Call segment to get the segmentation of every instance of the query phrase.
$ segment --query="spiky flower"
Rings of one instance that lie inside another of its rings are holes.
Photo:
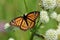
[[[11,27],[10,26],[9,23],[4,22],[0,22],[0,32],[5,32],[7,28]]]
[[[14,38],[10,38],[7,40],[14,40]]]
[[[0,32],[5,32],[4,26],[5,24],[5,22],[0,22]]]
[[[54,13],[51,13],[50,17],[54,19],[58,18],[57,17],[57,13],[56,12],[52,12]]]
[[[40,20],[42,23],[46,22],[45,23],[49,22],[49,17],[47,11],[43,11],[43,9],[40,13]]]
[[[6,29],[10,27],[10,25],[11,24],[7,23],[4,25],[4,29]]]
[[[57,40],[58,39],[57,34],[57,32],[55,30],[51,29],[50,29],[47,31],[46,32],[45,36],[46,40]]]
[[[57,3],[56,4],[56,0],[41,0],[44,8],[48,9],[52,9],[56,7]]]

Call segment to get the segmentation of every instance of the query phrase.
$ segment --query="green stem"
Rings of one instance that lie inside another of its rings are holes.
[[[46,38],[42,35],[36,34],[38,33],[34,32],[31,34],[31,36],[30,40],[33,40],[34,36],[36,36],[40,38],[44,39]]]
[[[24,0],[25,8],[26,8],[26,12],[28,12],[28,7],[27,9],[26,1]]]
[[[37,29],[36,26],[32,32],[30,40],[33,40],[34,36],[36,36],[40,38],[44,39],[46,38],[42,35],[37,34],[36,31],[37,33],[39,26]],[[41,22],[40,25],[42,24]]]
[[[35,33],[32,33],[31,36],[30,40],[33,40],[34,36]]]
[[[42,35],[38,35],[40,34],[35,33],[35,36],[39,37],[43,39],[44,39],[46,38]]]

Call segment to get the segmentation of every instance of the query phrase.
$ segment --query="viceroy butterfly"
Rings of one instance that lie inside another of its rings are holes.
[[[10,25],[16,26],[23,30],[26,30],[31,28],[34,27],[36,18],[39,16],[40,12],[38,11],[35,11],[31,12],[26,15],[21,16],[14,19],[10,22]]]

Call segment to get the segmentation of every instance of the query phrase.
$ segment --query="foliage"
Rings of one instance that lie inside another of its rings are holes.
[[[14,18],[19,16],[23,16],[21,15],[28,13],[32,11],[37,11],[35,10],[40,11],[41,11],[42,8],[39,6],[39,2],[42,0],[0,0],[0,21],[3,21],[1,20],[8,22],[9,22]],[[53,29],[57,29],[57,21],[53,19],[50,18],[50,21],[48,23],[44,24],[41,24],[45,26],[44,28],[40,28],[39,26],[41,26],[39,22],[37,23],[36,21],[36,26],[35,24],[36,30],[35,28],[31,30],[26,31],[22,31],[22,30],[15,28],[11,29],[9,28],[5,30],[8,30],[6,34],[1,32],[0,33],[0,40],[7,40],[11,37],[15,39],[16,40],[30,40],[31,35],[33,31],[34,32],[35,31],[37,30],[36,34],[37,32],[40,36],[40,34],[45,35],[45,33],[47,30],[52,28]],[[43,40],[43,39],[36,36],[35,35],[33,39],[36,40]],[[60,8],[56,8],[55,10],[59,15],[60,11]],[[41,20],[38,20],[39,18],[36,20],[39,21]],[[51,11],[51,10],[50,9],[50,11]],[[10,31],[9,32],[9,30],[10,30]],[[32,32],[31,32],[31,31],[32,31]]]

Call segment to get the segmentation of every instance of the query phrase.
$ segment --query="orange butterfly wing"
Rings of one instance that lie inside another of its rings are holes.
[[[35,21],[35,19],[39,16],[40,12],[36,11],[32,12],[31,11],[28,15],[27,13],[27,18],[33,21]]]
[[[34,27],[35,23],[35,21],[30,21],[32,20],[27,19],[27,21],[29,29],[33,27]]]
[[[36,18],[39,16],[40,12],[36,11],[32,12],[28,14],[27,15],[27,19],[29,29],[30,28],[34,27]]]
[[[16,26],[20,26],[23,20],[23,18],[21,17],[17,17],[19,18],[16,18],[10,22],[10,25]]]
[[[10,25],[16,26],[22,29],[23,30],[27,30],[28,28],[28,27],[24,19],[22,18],[24,17],[19,17],[17,18],[16,18],[10,22]]]
[[[21,26],[19,27],[23,30],[27,30],[28,28],[28,26],[25,20],[23,20]]]

